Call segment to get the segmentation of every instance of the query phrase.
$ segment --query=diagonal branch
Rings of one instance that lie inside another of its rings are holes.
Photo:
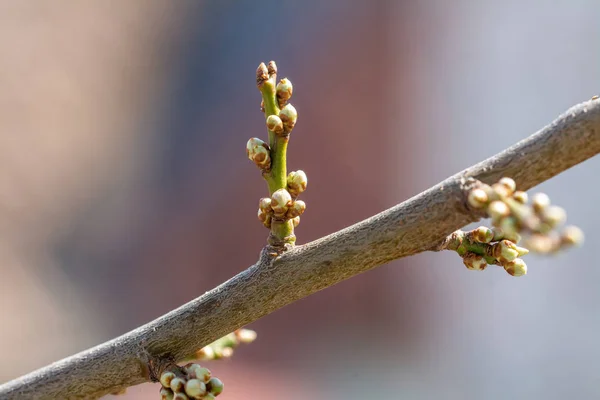
[[[224,335],[295,301],[392,260],[435,249],[447,235],[480,217],[478,213],[468,207],[465,200],[466,190],[478,180],[490,184],[505,176],[511,176],[522,190],[526,190],[599,153],[600,149],[600,100],[591,100],[573,107],[548,126],[533,135],[498,154],[449,178],[415,197],[368,219],[318,240],[295,248],[275,258],[264,248],[257,263],[211,291],[167,314],[118,338],[60,361],[0,386],[0,399],[95,398],[134,385],[156,379],[169,362],[181,360],[203,346]]]

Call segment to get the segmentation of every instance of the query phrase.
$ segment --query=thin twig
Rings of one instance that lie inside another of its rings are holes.
[[[520,189],[526,190],[595,155],[600,152],[600,100],[592,100],[573,107],[544,129],[498,154],[453,176],[413,198],[368,219],[318,240],[295,248],[275,258],[264,249],[256,264],[211,291],[171,312],[125,335],[16,379],[0,387],[0,399],[96,398],[130,386],[156,379],[169,362],[182,359],[218,338],[295,301],[392,260],[437,248],[447,235],[480,217],[465,201],[466,190],[478,180],[490,184],[505,176],[513,177]]]

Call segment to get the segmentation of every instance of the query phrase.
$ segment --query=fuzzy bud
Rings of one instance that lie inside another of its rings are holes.
[[[561,241],[564,245],[571,246],[582,246],[584,239],[584,235],[583,231],[579,228],[575,226],[566,226],[561,236]]]
[[[482,271],[487,268],[487,264],[484,257],[473,253],[467,253],[463,258],[463,262],[466,267],[470,270]]]
[[[269,228],[271,227],[272,215],[272,211],[271,209],[269,214],[265,213],[262,209],[259,209],[257,215],[258,219],[262,222],[265,227]]]
[[[184,391],[185,381],[184,379],[177,377],[176,377],[171,380],[170,387],[173,392],[177,393],[182,392]]]
[[[286,133],[290,133],[293,129],[296,123],[298,115],[296,110],[294,106],[290,104],[286,104],[281,110],[279,116],[282,121],[285,134]]]
[[[292,203],[291,207],[287,210],[286,216],[288,219],[292,219],[296,217],[301,216],[304,212],[306,208],[306,203],[300,200],[297,200]]]
[[[498,184],[499,184],[505,187],[508,191],[509,195],[511,195],[515,192],[516,188],[516,184],[514,180],[508,177],[504,177],[499,180]]]
[[[513,194],[513,199],[519,203],[522,204],[526,204],[528,201],[528,196],[526,192],[522,191],[515,191]]]
[[[248,158],[254,162],[258,166],[263,169],[270,168],[271,161],[269,148],[267,144],[261,140],[257,138],[251,138],[247,143],[246,151]]]
[[[299,170],[297,171],[293,171],[288,174],[287,179],[287,184],[288,190],[293,196],[297,197],[301,193],[305,191],[307,186],[307,177],[304,171]]]
[[[185,387],[185,393],[190,397],[194,399],[201,399],[207,392],[206,384],[198,379],[191,379],[186,382]]]
[[[160,391],[161,400],[173,400],[174,396],[174,394],[170,389],[162,387]]]
[[[269,76],[269,73],[267,67],[264,63],[265,62],[261,62],[258,67],[256,73],[256,79],[257,85],[260,89],[263,83],[268,80]]]
[[[223,382],[219,379],[213,376],[207,384],[207,390],[212,394],[216,396],[217,396],[223,392],[224,386]]]
[[[280,117],[276,115],[269,115],[266,120],[267,129],[277,134],[282,134],[283,132],[283,123]]]
[[[468,202],[472,207],[477,208],[484,208],[485,206],[488,202],[488,196],[484,190],[478,188],[470,191],[468,197]]]
[[[541,214],[550,204],[550,200],[548,196],[544,193],[536,193],[532,198],[532,205],[534,209],[536,212]]]
[[[173,372],[169,371],[166,371],[161,375],[160,380],[161,385],[165,388],[170,388],[171,384],[171,382],[176,376]]]
[[[510,210],[508,206],[502,201],[499,200],[491,202],[487,210],[488,214],[493,220],[498,221],[510,214]]]
[[[189,398],[185,393],[181,392],[177,393],[176,392],[172,400],[189,400]]]
[[[277,72],[277,66],[275,62],[276,61],[269,61],[267,68],[268,73],[269,77],[273,77],[276,76]]]
[[[285,189],[279,189],[272,194],[271,201],[271,206],[276,216],[283,216],[287,211],[292,204],[292,198],[289,192]]]
[[[299,225],[300,221],[300,217],[298,216],[292,219],[291,220],[293,224],[294,228],[295,228]]]
[[[503,266],[506,272],[513,276],[517,277],[522,276],[527,274],[527,268],[526,264],[522,259],[518,258],[513,261],[503,264]]]
[[[280,107],[283,107],[287,101],[291,98],[293,91],[293,87],[291,82],[287,78],[283,78],[277,85],[276,89],[276,93],[278,101]]]

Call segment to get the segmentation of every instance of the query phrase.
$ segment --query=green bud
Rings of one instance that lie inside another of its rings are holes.
[[[271,202],[271,198],[261,198],[259,201],[259,209],[265,213],[265,214],[269,214],[272,213]]]
[[[292,203],[291,207],[287,210],[286,216],[288,219],[292,219],[296,217],[301,216],[304,212],[306,208],[306,203],[300,200],[297,200]]]
[[[211,372],[209,369],[202,367],[198,364],[191,364],[186,368],[188,375],[188,377],[192,379],[197,379],[201,381],[206,383],[211,377]]]
[[[468,233],[469,240],[481,243],[489,243],[493,240],[494,236],[494,232],[490,229],[484,226],[481,226]]]
[[[185,383],[186,383],[184,379],[178,377],[174,377],[171,381],[170,387],[172,391],[176,393],[183,392],[184,390]]]
[[[526,192],[522,191],[515,191],[513,195],[513,199],[519,203],[522,204],[526,204],[528,201],[528,196]]]
[[[484,257],[476,254],[468,252],[463,258],[463,262],[466,267],[470,270],[482,271],[487,268],[487,264]]]
[[[498,200],[490,203],[487,210],[488,214],[493,220],[498,221],[502,219],[510,214],[510,208],[502,201]]]
[[[189,400],[189,398],[185,393],[181,392],[177,393],[176,392],[172,400]]]
[[[498,183],[506,188],[509,196],[513,194],[515,192],[516,188],[516,184],[514,180],[508,177],[504,177],[500,179]]]
[[[160,391],[161,400],[173,400],[174,396],[174,393],[169,389],[163,387]]]
[[[257,138],[251,138],[247,143],[246,151],[248,158],[254,162],[258,166],[262,169],[266,169],[270,168],[271,161],[269,148],[267,144],[261,140]]]
[[[214,395],[217,396],[223,392],[224,386],[223,382],[219,379],[213,376],[207,384],[207,390]]]
[[[295,198],[300,194],[306,190],[307,184],[307,177],[304,171],[299,170],[297,171],[293,171],[288,174],[287,179],[287,184],[288,190]]]
[[[293,87],[291,82],[287,78],[283,78],[277,85],[276,90],[277,97],[280,108],[284,106],[287,101],[291,98],[293,91]]]
[[[195,399],[201,399],[207,392],[206,384],[198,379],[191,379],[186,382],[185,387],[185,391],[188,396]]]

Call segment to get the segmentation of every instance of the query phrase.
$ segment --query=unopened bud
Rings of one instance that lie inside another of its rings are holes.
[[[471,241],[482,243],[489,243],[493,240],[494,236],[494,232],[489,228],[481,226],[468,233],[468,236]]]
[[[198,364],[189,364],[186,368],[188,375],[191,379],[196,379],[202,382],[206,383],[211,377],[211,371],[208,369],[203,367]]]
[[[276,115],[270,115],[266,120],[267,129],[277,134],[279,134],[283,133],[283,123],[280,117]]]
[[[553,235],[533,234],[527,240],[526,244],[528,248],[537,253],[545,254],[553,252],[558,249],[558,242],[557,238]]]
[[[264,82],[268,80],[269,76],[268,70],[266,65],[262,62],[261,62],[258,67],[256,73],[256,78],[257,86],[260,88]]]
[[[306,206],[305,202],[304,202],[300,200],[297,200],[293,202],[291,206],[288,210],[286,214],[286,217],[290,219],[300,216],[305,212]]]
[[[466,267],[471,270],[476,270],[480,271],[484,270],[487,266],[487,264],[484,257],[476,254],[474,253],[467,253],[463,258],[463,262]]]
[[[271,77],[276,76],[277,72],[277,66],[275,62],[276,61],[269,61],[267,68],[269,77]]]
[[[271,198],[261,198],[259,201],[259,209],[265,213],[265,214],[269,214],[272,213],[271,202]]]
[[[189,400],[189,398],[185,393],[181,392],[174,394],[173,400]]]
[[[488,201],[488,197],[485,191],[481,189],[477,188],[470,191],[468,196],[468,200],[469,204],[470,205],[475,208],[484,208]]]
[[[278,84],[277,83],[276,91],[278,102],[280,107],[283,107],[287,101],[291,98],[293,91],[293,87],[291,82],[286,78],[282,78]]]
[[[575,226],[566,226],[561,236],[561,240],[563,244],[567,245],[582,246],[584,239],[584,233],[579,227]]]
[[[207,390],[214,395],[217,396],[223,392],[224,386],[223,382],[219,379],[213,376],[207,384]]]
[[[169,371],[166,371],[161,375],[160,380],[161,385],[165,388],[170,388],[171,384],[171,382],[176,376],[173,372]]]
[[[239,342],[246,344],[252,343],[257,337],[257,333],[255,331],[248,329],[239,329],[234,332],[236,337]]]
[[[532,205],[534,209],[536,212],[541,214],[545,208],[546,209],[550,204],[550,200],[548,196],[544,193],[537,193],[532,196]]]
[[[294,228],[295,228],[299,225],[300,221],[300,217],[298,216],[292,219],[291,220],[293,224]]]
[[[519,252],[517,250],[517,246],[510,241],[506,240],[502,240],[494,245],[492,248],[492,256],[502,263],[507,262],[513,261],[519,256]]]
[[[174,396],[174,393],[169,389],[163,387],[160,391],[161,400],[173,400]]]
[[[543,212],[542,217],[543,221],[553,228],[562,223],[566,220],[566,213],[564,209],[558,206],[548,206]]]
[[[190,397],[196,399],[201,399],[207,392],[206,384],[198,379],[191,379],[186,382],[185,387],[185,393]]]
[[[291,194],[296,197],[301,193],[305,191],[307,186],[307,177],[304,171],[299,170],[297,171],[293,171],[288,174],[287,179],[287,186],[290,193]]]
[[[497,197],[501,198],[499,199],[504,199],[511,196],[513,194],[512,193],[508,187],[504,185],[499,183],[496,183],[491,186],[493,190]]]
[[[510,262],[503,264],[503,266],[506,272],[513,276],[517,277],[522,276],[527,274],[527,268],[526,264],[522,259],[518,258]]]
[[[519,203],[522,204],[526,204],[528,201],[528,195],[526,192],[522,191],[515,191],[513,194],[513,199]]]
[[[284,132],[288,133],[292,131],[296,123],[298,115],[296,110],[294,106],[290,104],[286,104],[281,110],[279,116],[283,122]]]
[[[209,345],[204,347],[196,352],[196,356],[201,360],[210,360],[214,359],[214,352],[213,348]],[[270,224],[270,220],[269,218],[269,222]]]
[[[184,379],[177,377],[176,377],[171,380],[170,387],[172,391],[176,393],[184,391],[185,381]]]
[[[262,209],[259,209],[257,215],[258,219],[263,223],[263,225],[269,228],[270,228],[271,224],[272,217],[271,215],[272,211],[271,209],[271,213],[268,214],[263,211]]]
[[[510,214],[510,210],[508,206],[502,201],[497,200],[490,203],[490,204],[487,210],[488,214],[493,220],[498,221],[503,218]]]
[[[292,204],[292,198],[289,192],[285,189],[280,189],[275,191],[271,197],[271,207],[277,216],[283,216],[287,211]]]
[[[516,185],[515,181],[511,178],[507,177],[502,177],[498,182],[499,184],[503,186],[508,190],[510,196],[514,193],[516,189]]]
[[[270,167],[270,155],[269,148],[267,144],[261,140],[257,138],[252,138],[247,142],[246,151],[249,159],[253,161],[259,167],[264,169]]]

